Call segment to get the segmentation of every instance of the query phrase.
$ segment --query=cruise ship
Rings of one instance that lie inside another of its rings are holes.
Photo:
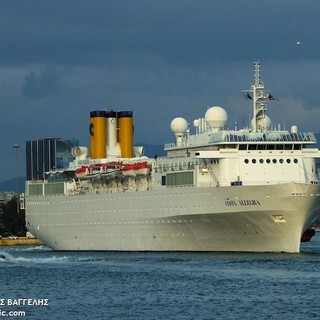
[[[320,156],[315,135],[310,132],[299,132],[297,126],[292,125],[289,131],[282,129],[277,125],[273,125],[267,114],[267,103],[274,99],[267,91],[261,78],[260,63],[254,62],[254,81],[249,90],[243,92],[253,108],[250,126],[233,130],[227,129],[228,114],[224,108],[217,106],[208,107],[204,112],[204,116],[189,122],[181,116],[172,120],[171,127],[174,142],[165,145],[166,156],[151,158],[144,156],[143,148],[133,146],[133,111],[90,111],[90,149],[83,147],[72,148],[74,160],[66,169],[58,169],[47,172],[42,181],[27,181],[25,199],[27,229],[52,249],[62,251],[90,250],[110,251],[222,251],[245,252],[299,252],[302,233],[320,217],[320,189],[317,160]]]

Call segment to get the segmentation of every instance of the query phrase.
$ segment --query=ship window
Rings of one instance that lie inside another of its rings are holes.
[[[285,150],[292,150],[292,147],[294,147],[290,144],[286,144],[284,147]]]
[[[254,163],[256,163],[256,159],[252,159],[252,163],[256,164]]]
[[[278,160],[274,159],[271,161],[275,164],[278,162],[276,161]]]
[[[189,170],[193,170],[194,169],[194,165],[193,162],[189,162],[188,164],[188,168]]]
[[[270,159],[267,159],[266,161],[269,165],[270,163]]]
[[[28,194],[31,195],[38,195],[43,194],[42,188],[43,184],[41,183],[37,183],[39,184],[28,184]]]
[[[276,146],[275,144],[275,149],[278,150],[283,150],[283,145],[281,145],[277,144]]]
[[[301,144],[296,144],[298,145],[294,145],[294,150],[301,150],[302,147]]]
[[[164,175],[165,176],[161,176],[161,185],[166,185],[166,176]]]
[[[247,164],[250,162],[248,161],[250,160],[246,159],[243,161]]]
[[[248,147],[249,150],[256,150],[256,145],[250,144]]]
[[[62,182],[58,183],[53,183],[45,184],[44,186],[45,188],[44,193],[45,191],[45,195],[56,194],[63,194],[64,192],[64,183]]]
[[[298,159],[294,159],[294,163],[298,163]]]
[[[262,164],[264,161],[265,160],[261,159],[258,161]]]
[[[247,149],[247,145],[241,145],[243,144],[239,145],[239,150],[246,150]]]
[[[274,150],[274,145],[267,145],[267,150]]]
[[[182,185],[192,185],[194,184],[193,177],[193,172],[178,172],[176,173],[168,173],[167,176],[167,186]]]
[[[283,159],[279,159],[279,161],[282,165],[284,161]]]
[[[292,160],[288,159],[286,161],[288,164],[292,162],[290,161]]]
[[[257,149],[260,150],[264,150],[265,149],[265,145],[257,145]]]

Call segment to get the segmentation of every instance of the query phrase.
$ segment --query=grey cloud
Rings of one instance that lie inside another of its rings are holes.
[[[56,94],[60,92],[62,88],[62,83],[61,79],[58,74],[53,69],[47,69],[42,72],[31,71],[26,75],[24,79],[24,83],[22,87],[22,92],[24,96],[30,99],[39,99],[50,96]]]
[[[271,1],[276,7],[266,5],[264,1],[204,1],[200,2],[190,1],[101,1],[59,1],[53,2],[32,1],[32,5],[27,5],[28,2],[6,2],[0,4],[0,30],[8,30],[1,35],[2,49],[0,55],[0,63],[24,64],[35,63],[73,65],[108,66],[116,64],[128,65],[145,63],[146,57],[152,56],[164,61],[169,65],[205,65],[213,61],[236,61],[256,58],[276,60],[316,59],[320,54],[317,38],[312,36],[313,32],[319,28],[319,20],[317,14],[320,9],[320,3],[308,0],[302,1]],[[298,40],[305,42],[303,57],[290,46]],[[16,19],[8,18],[12,16]]]
[[[24,141],[48,136],[75,137],[88,146],[88,121],[89,111],[102,107],[134,111],[135,142],[160,143],[170,142],[174,138],[170,130],[170,121],[177,116],[183,116],[191,123],[196,117],[203,116],[207,105],[216,104],[226,108],[229,114],[229,124],[251,121],[247,118],[252,106],[242,99],[241,90],[247,89],[252,80],[252,62],[258,58],[262,63],[262,75],[267,87],[281,101],[270,103],[268,110],[273,120],[285,115],[283,110],[289,110],[293,122],[303,129],[319,131],[319,105],[316,96],[318,83],[320,48],[318,40],[320,2],[312,0],[280,0],[206,1],[138,0],[104,1],[100,0],[12,1],[0,1],[0,36],[1,41],[0,60],[0,79],[1,107],[10,121],[3,121],[0,136],[1,150],[13,150],[12,145],[16,143],[23,145]],[[0,181],[15,172],[14,161],[8,161],[1,158]],[[305,118],[298,117],[306,109]],[[298,47],[296,41],[302,41]]]

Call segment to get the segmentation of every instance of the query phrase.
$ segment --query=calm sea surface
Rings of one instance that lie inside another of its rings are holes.
[[[5,254],[7,259],[0,262],[0,319],[5,314],[16,315],[12,319],[180,319],[320,319],[320,232],[310,242],[302,244],[302,252],[298,254],[257,254],[223,253],[133,253],[53,252],[45,246],[29,247],[0,247],[0,254]]]

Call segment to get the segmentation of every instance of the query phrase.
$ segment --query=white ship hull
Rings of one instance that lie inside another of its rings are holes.
[[[139,192],[73,195],[33,196],[26,199],[27,227],[32,233],[54,250],[78,250],[153,251],[234,251],[267,252],[299,252],[301,235],[320,214],[320,185],[288,183],[265,186],[253,186],[206,188],[185,187],[181,188],[162,188]]]
[[[320,220],[320,154],[314,134],[310,132],[299,132],[296,125],[291,126],[290,132],[272,124],[267,114],[267,102],[272,96],[264,90],[264,83],[261,79],[259,62],[254,62],[254,82],[245,96],[253,102],[251,126],[240,129],[223,129],[228,122],[227,111],[218,105],[208,108],[203,118],[194,119],[195,134],[191,133],[189,122],[180,116],[172,120],[170,127],[176,138],[175,142],[164,145],[167,156],[150,158],[144,156],[141,148],[133,148],[133,123],[131,111],[90,111],[90,159],[85,148],[75,148],[72,152],[75,158],[66,169],[46,171],[41,181],[38,174],[39,162],[44,158],[42,153],[27,167],[35,171],[26,183],[26,210],[27,228],[37,237],[54,250],[187,251],[239,251],[262,252],[299,252],[301,237],[304,231]],[[94,178],[78,175],[82,173],[92,173],[98,171],[99,175]],[[117,174],[109,177],[102,173],[112,169],[117,170]],[[43,149],[35,149],[35,155]]]

